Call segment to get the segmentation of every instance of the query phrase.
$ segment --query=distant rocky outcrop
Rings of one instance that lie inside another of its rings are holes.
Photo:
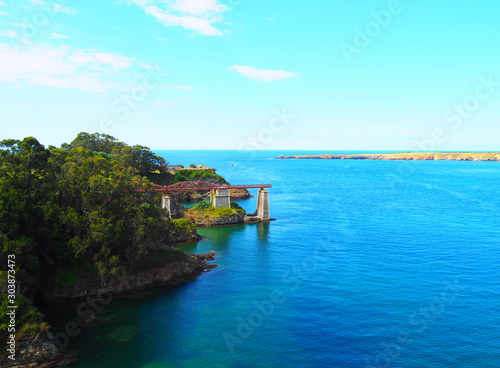
[[[278,159],[337,159],[360,160],[438,160],[461,161],[500,161],[500,153],[490,152],[433,152],[428,153],[422,152],[405,152],[407,153],[383,154],[356,154],[352,155],[330,154],[306,155],[284,156],[275,157]]]

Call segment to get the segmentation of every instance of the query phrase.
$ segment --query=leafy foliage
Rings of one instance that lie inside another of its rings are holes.
[[[237,214],[244,209],[236,209],[224,207],[220,207],[216,208],[211,203],[203,204],[199,207],[200,204],[206,201],[202,201],[195,206],[190,208],[185,211],[184,215],[188,218],[192,216],[196,217],[215,218],[227,218]]]
[[[175,172],[175,182],[192,181],[201,181],[219,184],[229,184],[221,175],[215,174],[214,170],[209,169],[191,170],[186,169],[182,169]]]
[[[231,202],[230,204],[230,208],[237,210],[242,210],[244,209],[240,206],[239,205],[239,204],[235,202]]]
[[[22,295],[16,293],[16,303],[17,307],[16,312],[16,322],[17,332],[21,326],[20,333],[28,333],[34,336],[41,332],[45,332],[49,328],[47,324],[43,322],[43,315],[35,308],[30,300]],[[9,316],[6,314],[12,310],[8,308],[8,298],[6,293],[0,293],[0,336],[7,333],[9,325]]]
[[[195,207],[195,209],[200,210],[208,208],[213,205],[207,200],[203,200],[203,201],[198,202]]]
[[[21,284],[21,292],[31,296],[37,291],[40,282],[55,280],[61,286],[68,286],[75,283],[79,275],[99,275],[105,284],[106,277],[121,271],[132,272],[137,269],[138,263],[151,256],[160,244],[168,244],[174,228],[164,210],[158,207],[159,197],[153,192],[148,191],[154,187],[145,176],[152,171],[161,171],[165,161],[143,146],[129,146],[113,137],[101,134],[80,133],[70,144],[64,144],[61,148],[51,147],[47,149],[34,138],[30,137],[20,140],[5,140],[0,143],[0,270],[6,270],[7,254],[16,254],[17,269],[16,277]]]

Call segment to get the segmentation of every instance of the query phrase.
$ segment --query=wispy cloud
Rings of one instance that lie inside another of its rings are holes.
[[[15,49],[4,43],[0,43],[0,83],[7,83],[22,87],[26,85],[37,85],[62,88],[68,88],[100,93],[110,89],[126,89],[128,84],[134,83],[134,75],[138,74],[137,70],[139,65],[146,65],[142,63],[137,63],[135,59],[121,54],[82,49],[66,46],[57,46],[45,44],[38,44],[26,49]]]
[[[65,35],[53,32],[49,35],[51,37],[49,38],[56,39],[68,39],[69,37]]]
[[[300,74],[292,72],[287,71],[277,70],[272,70],[258,69],[254,67],[249,66],[236,65],[228,68],[244,76],[255,80],[268,81],[273,81],[296,77]]]
[[[19,32],[18,32],[11,30],[3,30],[5,31],[0,31],[0,37],[22,37]]]
[[[24,23],[9,23],[9,25],[20,28],[27,28],[28,26],[28,24]]]
[[[113,3],[118,5],[129,4],[134,4],[138,6],[147,14],[153,17],[166,27],[181,27],[190,30],[197,31],[199,34],[211,36],[222,35],[225,33],[212,25],[223,20],[223,14],[230,8],[217,0],[120,0]]]
[[[0,6],[5,6],[6,4],[2,1],[0,1]]]

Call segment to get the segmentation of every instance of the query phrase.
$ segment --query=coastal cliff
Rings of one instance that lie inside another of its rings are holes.
[[[59,286],[53,282],[43,290],[43,298],[46,303],[69,303],[92,300],[103,305],[109,304],[113,298],[121,298],[153,288],[179,284],[193,280],[204,271],[217,267],[212,264],[207,264],[207,260],[213,260],[215,256],[213,252],[204,254],[192,255],[177,249],[165,249],[163,256],[155,255],[154,263],[143,267],[136,272],[128,275],[124,274],[106,278],[105,282],[99,277],[82,277],[72,286]],[[11,360],[4,356],[0,357],[0,366],[14,368],[26,367],[31,368],[43,368],[65,366],[78,360],[76,352],[66,350],[61,344],[49,331],[50,327],[44,320],[43,315],[34,308],[29,300],[21,295],[16,295],[16,299],[20,301],[25,310],[23,314],[30,316],[30,321],[23,326],[15,338],[16,346],[16,360]],[[80,327],[88,328],[100,324],[100,319],[93,314],[78,314],[75,320],[75,328]],[[9,336],[4,332],[0,337],[2,344],[6,347]]]
[[[407,153],[383,154],[355,154],[351,155],[331,154],[306,155],[284,156],[275,157],[277,159],[338,159],[361,160],[437,160],[460,161],[500,161],[500,153],[490,152],[465,153],[455,152],[431,152],[427,153],[423,152],[405,152]]]
[[[46,302],[53,303],[63,303],[72,302],[85,299],[87,297],[102,294],[110,294],[122,296],[139,292],[156,287],[180,284],[194,279],[209,267],[205,261],[213,258],[214,254],[208,254],[196,255],[188,254],[178,249],[163,249],[160,255],[155,253],[154,258],[149,264],[142,267],[134,273],[108,277],[104,281],[98,277],[81,277],[74,285],[64,286],[59,286],[54,283],[46,287],[43,291],[43,298]]]

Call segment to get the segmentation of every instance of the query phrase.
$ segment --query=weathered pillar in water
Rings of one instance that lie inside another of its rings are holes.
[[[261,219],[270,219],[269,200],[269,192],[263,189],[258,190],[257,205],[257,217]]]
[[[229,189],[217,189],[215,195],[214,197],[213,195],[213,203],[214,207],[218,208],[219,207],[230,207],[230,198]]]
[[[164,195],[161,200],[161,208],[167,209],[167,210],[169,214],[170,219],[171,217],[171,198],[168,196]]]

